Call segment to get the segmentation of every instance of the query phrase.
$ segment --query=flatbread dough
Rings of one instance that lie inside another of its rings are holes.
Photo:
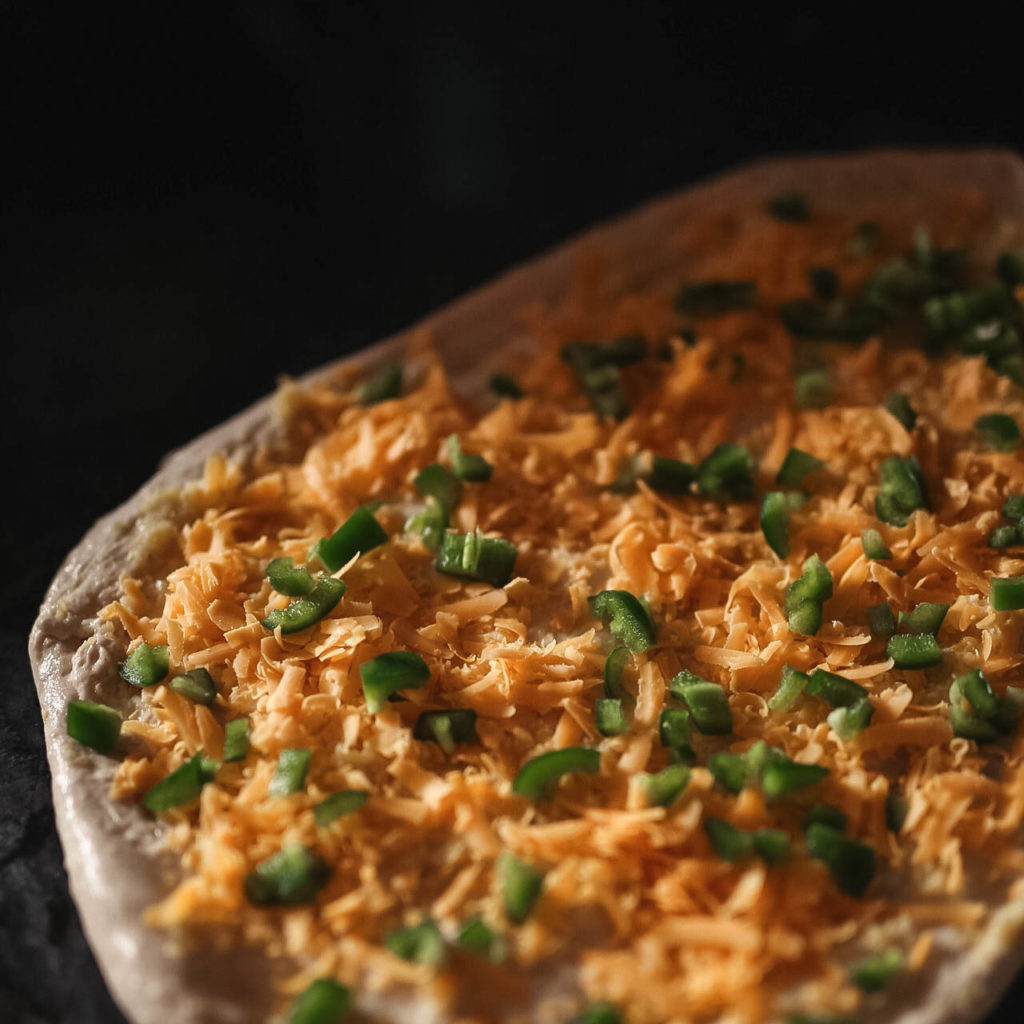
[[[273,972],[255,951],[193,952],[178,956],[168,948],[167,937],[142,925],[142,913],[170,888],[177,866],[160,851],[160,826],[137,806],[114,803],[107,796],[114,765],[66,737],[65,712],[69,699],[103,701],[127,714],[138,705],[138,696],[116,676],[122,645],[103,632],[95,613],[116,596],[119,574],[159,559],[160,539],[188,510],[188,495],[180,487],[199,476],[208,455],[219,450],[244,463],[258,444],[292,444],[280,399],[268,398],[169,457],[155,477],[123,505],[99,521],[73,550],[51,586],[31,635],[30,652],[43,713],[56,813],[72,889],[87,934],[114,997],[135,1024],[250,1024],[267,1018],[272,1002]],[[419,333],[427,332],[460,391],[480,393],[505,352],[530,344],[517,313],[530,302],[554,303],[567,292],[573,270],[582,255],[597,250],[607,260],[611,288],[623,292],[686,276],[686,222],[695,210],[800,187],[822,205],[853,204],[885,198],[913,207],[922,188],[939,184],[968,185],[980,190],[1006,219],[1008,236],[989,240],[996,249],[1024,224],[1024,162],[1008,152],[884,152],[848,156],[774,160],[749,166],[692,189],[656,201],[511,272],[406,331],[347,360],[344,365],[369,366],[402,349]],[[1024,903],[1013,903],[997,914],[984,938],[965,951],[954,940],[929,973],[930,987],[914,1006],[892,1006],[886,1018],[900,1024],[946,1024],[979,1019],[995,1001],[1024,958]],[[363,1009],[386,1020],[437,1020],[426,1001],[361,996]],[[555,984],[572,988],[572,977],[562,974]]]

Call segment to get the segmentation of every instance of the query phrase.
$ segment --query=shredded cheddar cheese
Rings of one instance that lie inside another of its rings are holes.
[[[164,684],[144,691],[145,710],[124,727],[133,745],[117,771],[112,798],[133,802],[197,752],[222,760],[225,722],[249,716],[249,756],[221,765],[197,802],[165,813],[167,845],[181,856],[182,879],[148,914],[147,925],[185,936],[197,928],[296,961],[287,994],[326,974],[369,989],[412,983],[451,1003],[479,968],[459,957],[438,971],[386,952],[387,931],[434,917],[447,937],[476,914],[505,938],[510,964],[534,969],[569,956],[588,1000],[613,1002],[631,1024],[729,1019],[758,1024],[790,1006],[818,1013],[852,1013],[864,999],[845,967],[908,919],[914,928],[903,950],[911,972],[928,964],[932,929],[950,925],[970,936],[990,913],[971,864],[985,864],[984,892],[1004,892],[1023,867],[1018,835],[1024,804],[1024,743],[1018,734],[985,746],[952,735],[947,692],[955,675],[979,667],[999,693],[1022,675],[1022,615],[988,608],[989,578],[1024,574],[1021,550],[989,548],[986,540],[1008,495],[1024,492],[1024,456],[986,450],[972,430],[979,413],[1001,410],[1024,422],[1024,394],[981,360],[871,341],[814,348],[832,381],[833,402],[820,410],[793,406],[793,379],[808,357],[775,315],[778,304],[806,294],[809,268],[833,267],[846,291],[861,289],[880,259],[906,249],[913,226],[899,211],[877,211],[886,245],[870,260],[845,252],[857,220],[823,212],[804,225],[711,212],[692,227],[690,279],[755,279],[761,297],[753,308],[698,318],[696,343],[684,344],[669,290],[618,296],[599,261],[581,267],[577,286],[559,307],[525,311],[539,354],[517,369],[525,398],[473,405],[455,394],[429,347],[418,351],[418,377],[405,396],[362,408],[349,387],[285,385],[288,407],[311,441],[295,463],[261,456],[251,475],[214,456],[193,495],[200,511],[180,528],[176,563],[162,580],[123,578],[120,596],[101,615],[122,627],[128,643],[168,644],[172,673],[207,668],[220,693],[213,707],[192,703]],[[647,452],[696,463],[723,442],[743,444],[754,456],[759,497],[794,446],[825,463],[788,519],[792,550],[784,561],[772,554],[758,525],[758,501],[657,493],[641,479],[630,494],[609,490],[626,459]],[[402,528],[410,510],[423,506],[412,479],[427,463],[444,462],[451,433],[494,466],[489,482],[466,483],[451,526],[516,544],[515,576],[504,588],[439,574],[420,538]],[[301,566],[313,545],[368,501],[390,539],[338,572],[348,588],[336,608],[310,628],[287,636],[261,625],[269,611],[289,603],[265,579],[269,560],[290,555]],[[729,736],[694,736],[698,759],[683,795],[667,807],[648,807],[635,778],[671,763],[657,733],[670,679],[684,668],[724,688],[734,722]],[[587,598],[607,588],[643,596],[658,630],[655,647],[628,660],[623,682],[633,699],[626,734],[602,738],[593,717],[613,636],[588,610]],[[643,334],[651,355],[621,371],[633,412],[619,424],[594,414],[559,346]],[[716,786],[705,764],[713,751],[747,752],[758,740],[830,773],[815,787],[769,802],[754,784],[733,795]],[[823,864],[804,853],[802,820],[812,803],[829,803],[847,815],[847,834],[875,850],[879,871],[863,898],[843,894]],[[844,741],[829,727],[825,703],[806,697],[784,712],[768,709],[784,666],[835,671],[865,688],[875,713],[862,733]],[[867,608],[885,601],[904,612],[925,601],[951,605],[940,632],[941,666],[900,671],[867,626]],[[319,854],[331,875],[314,905],[268,910],[247,901],[244,880],[257,866],[295,842]],[[902,527],[880,524],[873,511],[881,463],[892,455],[917,456],[932,500]],[[370,715],[360,685],[360,666],[393,649],[419,653],[430,667],[429,683]],[[530,757],[572,745],[600,749],[601,773],[566,775],[544,801],[514,796],[510,784]],[[751,856],[729,864],[713,851],[702,824],[715,816],[742,830],[784,829],[793,855],[778,865]],[[785,594],[812,553],[823,560],[835,584],[814,637],[791,632]],[[545,872],[541,898],[522,925],[508,920],[495,865],[505,851]],[[472,709],[479,741],[445,749],[411,736],[421,710]],[[973,192],[935,197],[944,242],[970,241],[991,215]],[[303,790],[287,797],[267,793],[281,751],[308,748],[313,757]],[[313,807],[343,788],[367,791],[365,807],[320,828]],[[910,432],[881,405],[887,392],[907,391],[920,420]],[[880,528],[893,558],[866,558],[860,531]],[[887,797],[907,801],[903,829],[886,828]]]

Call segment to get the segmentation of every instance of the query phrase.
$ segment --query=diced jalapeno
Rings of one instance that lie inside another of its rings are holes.
[[[155,685],[165,678],[169,669],[169,654],[167,645],[151,646],[141,641],[118,667],[120,676],[133,685],[144,688]]]
[[[852,739],[861,732],[869,725],[874,713],[874,707],[868,698],[864,698],[851,705],[835,708],[827,717],[828,723],[837,736],[844,741]]]
[[[523,397],[524,393],[516,378],[507,373],[495,373],[490,377],[489,386],[494,394],[502,398],[517,400]]]
[[[904,969],[905,963],[904,955],[898,949],[888,949],[883,953],[867,957],[855,964],[850,970],[850,978],[858,987],[867,992],[877,992],[885,988],[895,975]]]
[[[905,526],[912,512],[920,508],[928,508],[928,501],[925,483],[916,459],[912,457],[891,456],[882,463],[880,469],[880,489],[875,501],[875,512],[879,519],[896,526]]]
[[[787,760],[786,762],[773,762],[766,765],[761,774],[761,782],[765,796],[773,799],[816,784],[829,774],[829,769],[823,766],[796,762]]]
[[[290,634],[310,628],[330,613],[341,599],[346,589],[346,584],[342,581],[329,576],[320,575],[314,588],[308,595],[296,599],[284,608],[275,609],[269,612],[261,624],[270,631],[280,628],[282,634]]]
[[[361,665],[360,674],[368,711],[373,714],[381,711],[389,697],[404,689],[419,689],[430,679],[430,669],[423,657],[415,652],[398,650],[387,652]]]
[[[740,445],[725,443],[719,445],[700,462],[697,468],[697,485],[701,495],[714,498],[728,497],[738,501],[750,500],[754,496],[755,488],[753,473],[754,464],[750,453]]]
[[[893,392],[886,395],[884,405],[885,409],[908,431],[913,430],[917,419],[917,414],[911,405],[907,395],[899,392]]]
[[[743,280],[710,280],[683,285],[676,297],[676,307],[680,312],[698,315],[711,315],[737,309],[744,309],[752,306],[759,300],[756,282]]]
[[[690,776],[690,768],[685,764],[673,764],[655,773],[642,773],[638,776],[639,784],[646,794],[649,806],[669,806],[680,796],[688,784]]]
[[[786,559],[790,552],[789,519],[789,508],[785,493],[780,492],[768,492],[763,496],[760,513],[760,525],[767,543],[779,558]]]
[[[164,811],[190,802],[198,798],[204,785],[213,780],[218,764],[199,752],[166,777],[151,787],[142,800],[143,806],[153,814],[158,814]]]
[[[1021,441],[1021,435],[1019,426],[1011,416],[1000,413],[992,413],[978,418],[975,422],[975,428],[987,446],[998,452],[1009,452],[1019,448]]]
[[[622,590],[605,590],[587,600],[592,615],[597,618],[608,619],[611,632],[624,643],[629,650],[635,653],[643,653],[655,644],[656,636],[654,624],[648,611],[638,598],[630,592]]]
[[[310,765],[312,754],[309,748],[294,748],[280,751],[275,773],[269,784],[268,795],[275,797],[280,797],[294,794],[303,790]]]
[[[888,603],[884,602],[876,605],[869,606],[867,610],[867,616],[869,631],[873,637],[889,638],[896,630],[896,621],[891,608]]]
[[[720,751],[713,754],[708,758],[707,767],[714,779],[723,789],[732,794],[738,794],[746,784],[748,776],[748,768],[746,760],[742,755],[728,751]]]
[[[287,906],[311,904],[330,878],[330,868],[321,856],[299,844],[291,844],[283,847],[281,851],[259,865],[245,878],[245,892],[249,902],[256,906]]]
[[[708,735],[722,735],[731,733],[733,725],[733,715],[725,692],[719,685],[704,680],[687,670],[683,670],[670,681],[670,692],[678,699],[683,701],[689,709],[694,724],[701,733]]]
[[[1024,608],[1024,577],[1014,577],[1010,578],[995,578],[991,579],[990,604],[994,611],[1005,611],[1016,610]]]
[[[310,550],[309,561],[318,560],[332,572],[336,572],[358,555],[364,555],[374,548],[387,542],[388,536],[370,510],[365,507],[359,507],[349,517],[331,536],[320,539]]]
[[[830,378],[826,371],[818,369],[806,371],[796,378],[794,384],[794,401],[798,407],[806,409],[821,409],[826,407],[832,402],[832,388]]]
[[[68,735],[83,745],[105,755],[112,754],[116,749],[122,726],[122,717],[116,710],[104,704],[87,701],[72,701],[68,703],[66,726]]]
[[[785,602],[785,610],[789,626],[793,632],[805,635],[814,635],[821,626],[824,602],[832,596],[833,582],[831,574],[819,557],[815,554],[805,561],[802,575],[789,586]]]
[[[898,619],[898,627],[903,632],[921,634],[926,633],[937,634],[950,606],[946,604],[930,602],[921,602],[911,611],[907,613],[900,612]]]
[[[195,703],[209,706],[215,703],[218,694],[216,684],[208,671],[204,668],[200,667],[183,674],[175,676],[170,683],[170,688],[180,695]]]
[[[624,709],[622,700],[614,698],[602,698],[597,701],[595,707],[595,724],[598,731],[602,736],[609,737],[621,735],[627,732],[629,728],[629,723]]]
[[[468,454],[463,452],[460,439],[457,434],[451,434],[446,442],[453,473],[458,479],[471,482],[486,482],[490,480],[493,472],[493,466],[482,456],[478,454]]]
[[[424,711],[420,713],[413,731],[414,739],[435,742],[448,754],[452,754],[457,743],[478,743],[476,729],[477,711],[470,709],[460,708],[444,710]]]
[[[281,557],[271,560],[267,565],[266,576],[274,590],[286,596],[303,596],[308,594],[315,588],[315,580],[305,567],[295,567],[293,557]]]
[[[328,826],[340,817],[350,815],[365,805],[369,797],[368,792],[361,790],[341,790],[333,793],[317,804],[313,809],[314,819],[319,827],[324,828]]]
[[[810,218],[810,212],[808,200],[805,193],[793,190],[773,194],[766,202],[767,210],[778,220],[790,222],[807,222]]]
[[[808,674],[788,666],[784,666],[778,687],[767,703],[769,708],[774,711],[780,711],[789,710],[805,691],[809,678]]]
[[[845,836],[838,830],[825,824],[815,822],[808,827],[806,833],[807,849],[810,856],[823,862],[829,870],[838,887],[847,895],[858,897],[862,895],[874,876],[876,866],[874,849]]]
[[[565,774],[580,772],[588,774],[597,774],[600,770],[600,752],[595,749],[580,747],[567,747],[539,755],[526,762],[519,771],[512,785],[512,791],[518,795],[536,799],[544,797],[549,790]]]
[[[380,367],[356,388],[355,394],[358,401],[365,406],[370,406],[399,396],[401,390],[403,371],[401,364],[397,362],[390,362]]]
[[[456,938],[456,943],[460,948],[471,952],[484,954],[488,956],[492,963],[502,963],[506,957],[506,948],[505,943],[501,935],[494,932],[480,916],[474,916],[462,923]]]
[[[934,634],[903,634],[891,637],[887,644],[886,652],[888,657],[892,658],[895,668],[917,670],[940,664],[942,660],[942,653]]]
[[[458,505],[462,495],[462,484],[458,477],[448,468],[437,463],[433,463],[421,469],[414,479],[414,484],[418,491],[426,496],[435,498],[449,515],[453,512]]]
[[[509,919],[519,924],[527,918],[539,899],[543,885],[544,873],[534,866],[516,858],[506,851],[499,858],[497,865],[505,909]]]
[[[479,530],[472,533],[462,534],[450,531],[444,534],[439,547],[436,562],[436,569],[443,574],[483,581],[494,587],[502,587],[512,578],[517,552],[515,545],[505,539],[484,537]]]
[[[622,700],[628,698],[628,692],[622,683],[622,677],[626,663],[630,655],[629,647],[624,646],[618,646],[609,653],[605,663],[603,682],[604,694],[605,698]]]
[[[857,683],[838,674],[819,668],[813,671],[810,675],[806,690],[808,694],[823,699],[833,707],[849,707],[868,697],[868,691]]]
[[[861,530],[861,536],[863,548],[866,557],[873,560],[886,560],[893,558],[893,553],[886,544],[880,532],[872,528]]]
[[[440,967],[447,958],[444,941],[436,922],[429,918],[416,925],[394,930],[387,935],[385,941],[386,948],[393,954],[401,959],[431,967]]]
[[[288,1024],[339,1024],[348,1012],[351,1001],[349,989],[333,980],[321,978],[313,981],[298,997],[292,1005]]]
[[[843,833],[848,823],[847,815],[840,809],[834,806],[826,804],[814,804],[808,810],[802,820],[802,827],[806,830],[811,824],[818,823],[827,825]]]
[[[822,469],[825,465],[821,460],[806,452],[796,448],[790,447],[776,476],[776,484],[783,487],[798,486],[805,477]]]

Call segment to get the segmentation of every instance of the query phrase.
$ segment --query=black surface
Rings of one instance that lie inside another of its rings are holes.
[[[926,24],[894,25],[893,10],[841,7],[830,14],[666,3],[630,5],[609,16],[550,4],[536,12],[481,4],[458,7],[251,2],[233,4],[100,6],[26,2],[2,5],[0,60],[7,82],[3,138],[3,257],[4,503],[0,709],[0,1022],[114,1024],[122,1020],[106,994],[69,900],[53,823],[39,717],[24,649],[26,637],[47,582],[68,550],[96,517],[124,499],[152,473],[161,455],[270,391],[279,372],[297,373],[389,333],[514,262],[599,219],[750,157],[785,151],[842,149],[882,143],[1001,144],[1024,150],[1019,101],[1019,28],[964,10],[954,26],[932,11]],[[1024,989],[1018,984],[992,1021],[1019,1021]]]

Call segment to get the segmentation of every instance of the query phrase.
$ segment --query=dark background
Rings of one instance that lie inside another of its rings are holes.
[[[800,150],[837,150],[880,144],[1002,144],[1024,151],[1019,28],[972,6],[947,24],[935,7],[913,24],[894,24],[895,10],[842,5],[828,13],[787,13],[778,6],[634,4],[607,15],[550,4],[535,13],[488,4],[436,7],[253,0],[203,6],[55,4],[43,2],[0,4],[0,67],[6,83],[2,135],[3,488],[0,726],[0,1021],[121,1024],[84,942],[67,890],[53,823],[39,717],[25,652],[25,639],[48,580],[89,523],[141,486],[164,453],[270,391],[279,373],[296,374],[398,329],[509,265],[633,204],[751,157]],[[1024,989],[1019,983],[993,1021],[1018,1021]]]

